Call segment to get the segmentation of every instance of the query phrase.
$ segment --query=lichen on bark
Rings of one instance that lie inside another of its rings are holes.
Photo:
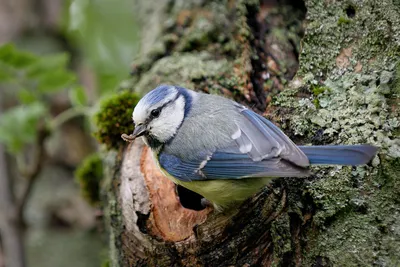
[[[284,106],[297,112],[286,118],[285,123],[292,132],[303,137],[303,142],[316,144],[325,143],[345,144],[370,143],[380,147],[379,156],[374,159],[371,166],[352,168],[348,167],[314,168],[317,179],[308,180],[303,194],[309,194],[316,207],[313,224],[319,231],[309,230],[307,248],[304,252],[304,261],[307,265],[324,262],[327,266],[357,266],[364,265],[394,266],[400,264],[400,232],[396,224],[399,218],[400,210],[396,203],[399,196],[397,184],[399,175],[398,162],[400,147],[400,141],[398,137],[399,123],[399,114],[397,85],[400,50],[400,23],[399,8],[390,1],[382,1],[378,4],[374,1],[334,1],[330,5],[323,1],[311,1],[306,1],[308,11],[306,33],[302,43],[303,49],[300,55],[300,69],[292,84],[293,89],[277,97],[275,104],[280,107]],[[317,87],[328,88],[317,94],[312,90]],[[309,93],[307,97],[299,97],[298,92],[302,90]],[[348,23],[338,23],[343,16],[348,19]],[[354,13],[347,14],[349,9],[353,9]]]

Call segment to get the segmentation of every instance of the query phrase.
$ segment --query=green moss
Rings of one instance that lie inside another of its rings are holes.
[[[320,108],[319,100],[316,98],[315,99],[314,98],[312,102],[318,110],[319,107]]]
[[[101,157],[97,153],[92,155],[85,158],[85,159],[77,169],[75,172],[75,176],[80,185],[82,194],[89,203],[94,204],[98,204],[100,201],[100,184],[103,178],[103,166]]]
[[[133,109],[139,100],[138,96],[128,91],[124,91],[108,98],[102,101],[100,106],[100,110],[95,114],[94,119],[97,129],[94,135],[99,142],[107,147],[107,149],[117,148],[125,142],[121,138],[121,134],[125,133],[129,133],[133,131],[132,121],[131,117]]]
[[[351,21],[351,20],[343,16],[341,16],[340,18],[339,16],[338,23],[337,21],[338,26],[345,25],[345,24],[349,24]]]
[[[329,88],[325,86],[312,86],[311,89],[315,97],[316,96],[317,96],[329,90]]]
[[[111,263],[109,259],[106,260],[105,260],[101,263],[101,267],[110,267],[111,265]]]

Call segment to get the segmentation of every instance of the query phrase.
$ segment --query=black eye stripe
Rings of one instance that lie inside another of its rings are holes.
[[[158,117],[161,112],[163,108],[176,101],[181,95],[181,93],[177,93],[176,97],[173,99],[165,103],[161,106],[155,109],[154,109],[150,112],[150,116],[149,117],[146,121],[146,124],[153,120],[153,119]],[[156,110],[160,111],[158,112],[160,113],[156,116],[155,116],[151,113]]]

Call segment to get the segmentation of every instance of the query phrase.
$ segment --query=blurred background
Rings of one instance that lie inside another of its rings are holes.
[[[5,266],[5,249],[14,248],[6,254],[14,260],[15,266],[22,266],[25,260],[27,266],[107,266],[108,242],[103,221],[98,190],[90,190],[97,187],[102,175],[102,162],[95,152],[99,149],[92,135],[94,128],[92,121],[100,100],[129,85],[130,64],[139,52],[139,26],[135,16],[134,0],[0,0],[0,267]]]

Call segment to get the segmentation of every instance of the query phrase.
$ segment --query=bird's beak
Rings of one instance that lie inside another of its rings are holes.
[[[132,134],[128,135],[126,134],[122,134],[121,137],[124,141],[131,142],[133,142],[136,138],[141,136],[145,134],[146,130],[146,126],[142,124],[138,124],[140,125],[136,125]]]
[[[146,131],[146,126],[143,124],[138,124],[140,125],[136,125],[133,132],[131,136],[132,136],[133,140],[134,139],[143,135]]]

